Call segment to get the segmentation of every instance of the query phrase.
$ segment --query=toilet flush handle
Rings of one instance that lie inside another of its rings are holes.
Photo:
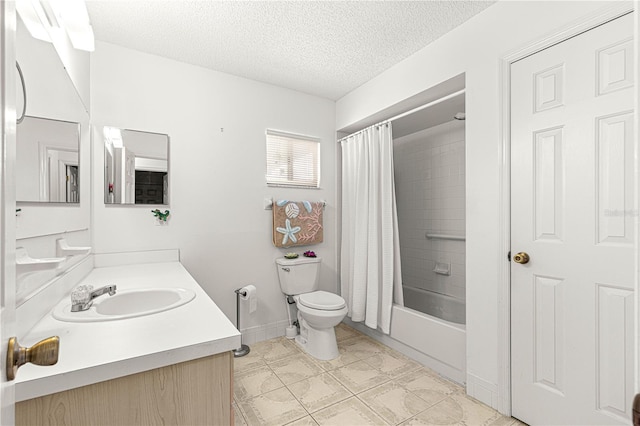
[[[290,268],[282,267],[281,269],[286,272],[290,272]]]

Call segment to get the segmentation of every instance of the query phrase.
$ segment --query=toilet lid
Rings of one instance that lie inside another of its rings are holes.
[[[343,298],[335,294],[324,291],[314,291],[316,292],[307,293],[299,295],[298,301],[303,305],[310,308],[322,310],[338,310],[343,308],[346,304]]]

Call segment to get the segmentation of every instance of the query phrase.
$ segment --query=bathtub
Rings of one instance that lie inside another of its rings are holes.
[[[444,320],[450,322],[457,324],[465,324],[465,305],[464,301],[453,297],[422,289],[408,286],[403,286],[404,302],[404,306]]]
[[[345,322],[364,333],[428,367],[444,377],[464,385],[466,381],[466,330],[464,325],[451,322],[417,311],[405,306],[393,305],[392,312],[390,334],[386,335],[367,327],[362,323],[353,323],[349,318],[345,318]],[[405,293],[405,301],[410,298]]]

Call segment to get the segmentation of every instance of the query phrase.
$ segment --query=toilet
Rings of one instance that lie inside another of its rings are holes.
[[[296,336],[295,340],[308,354],[320,360],[331,360],[339,356],[334,327],[339,324],[348,312],[345,300],[338,295],[328,292],[318,290],[321,258],[302,257],[294,259],[278,258],[276,262],[281,289],[287,296],[292,296],[298,310],[298,319],[300,326],[300,334]]]

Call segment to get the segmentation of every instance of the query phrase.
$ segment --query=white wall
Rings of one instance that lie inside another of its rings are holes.
[[[277,277],[274,259],[288,251],[274,248],[271,242],[271,211],[263,209],[263,198],[326,200],[324,243],[310,247],[324,258],[321,280],[322,289],[337,291],[336,259],[335,130],[335,103],[328,100],[166,59],[98,41],[91,59],[91,112],[93,124],[163,133],[170,135],[170,206],[171,216],[167,225],[157,226],[148,206],[105,206],[103,202],[103,150],[97,137],[94,141],[93,178],[93,214],[92,223],[95,251],[99,253],[167,248],[180,248],[182,263],[230,319],[235,322],[235,289],[247,284],[257,285],[259,297],[258,312],[242,318],[242,328],[272,325],[287,319],[284,300]],[[268,128],[315,136],[322,140],[322,188],[318,190],[267,188],[265,181],[265,132]]]
[[[403,285],[419,288],[447,295],[465,301],[465,241],[430,239],[425,237],[425,233],[445,234],[465,236],[465,130],[464,121],[453,120],[394,140],[394,169],[399,227]],[[450,275],[443,275],[433,272],[437,262],[450,264]],[[405,298],[405,306],[425,312],[425,307],[412,305],[410,299]]]
[[[396,105],[406,99],[458,74],[466,73],[466,160],[467,294],[467,390],[469,394],[497,408],[498,403],[498,341],[498,265],[506,261],[506,253],[501,253],[499,245],[499,183],[501,134],[500,85],[500,57],[551,34],[570,23],[603,7],[607,7],[607,2],[576,1],[572,2],[550,1],[512,2],[500,1],[412,56],[396,65],[339,100],[336,106],[337,129],[340,130],[379,111]]]

